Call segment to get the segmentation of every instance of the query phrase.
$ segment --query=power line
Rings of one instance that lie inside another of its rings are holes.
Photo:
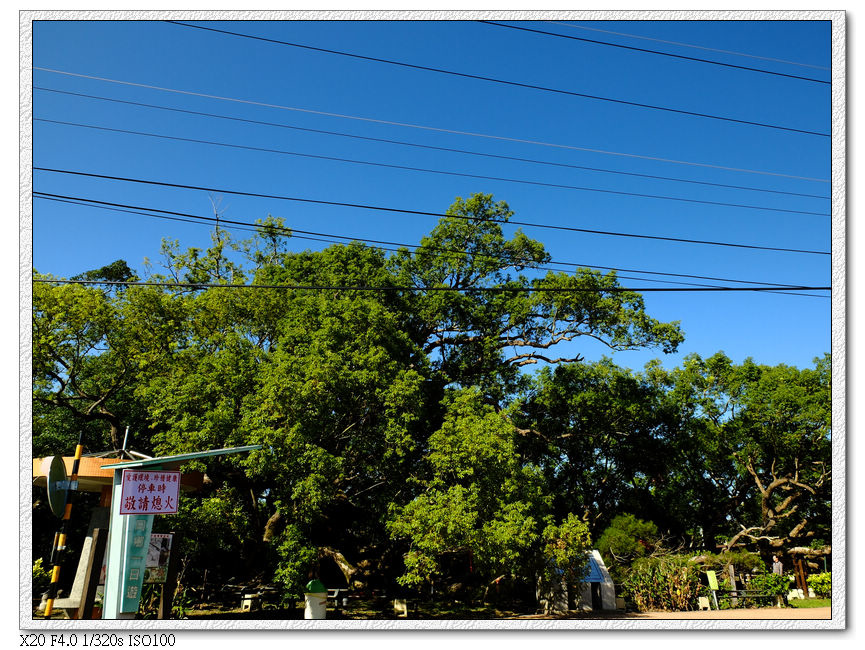
[[[560,189],[566,189],[640,198],[646,198],[745,209],[828,217],[831,213],[798,210],[716,201],[712,201],[670,196],[607,189],[492,176],[385,163],[293,151],[264,147],[258,147],[194,138],[190,138],[108,127],[40,118],[34,118],[36,121],[97,130],[163,139],[174,141],[208,145],[252,151],[308,158],[417,172],[515,183]]]
[[[209,187],[197,186],[83,172],[40,167],[33,167],[34,171],[64,174],[151,185],[263,198],[292,201],[305,203],[355,208],[397,213],[471,220],[477,220],[472,217],[406,209],[303,198]],[[504,223],[549,229],[612,236],[730,247],[779,252],[826,255],[831,255],[830,251],[822,251],[763,246],[755,245],[692,239],[585,229],[567,226],[509,220]]]
[[[158,91],[280,110],[284,110],[357,121],[459,135],[571,150],[658,162],[737,172],[824,183],[831,182],[826,179],[759,170],[673,159],[625,152],[621,152],[557,143],[451,129],[323,111],[197,92],[152,85],[36,66],[32,69],[62,75]]]
[[[480,20],[480,23],[534,33],[572,40],[613,47],[627,50],[664,56],[695,62],[710,64],[742,70],[812,82],[831,85],[829,81],[797,75],[783,73],[757,68],[732,64],[706,59],[692,57],[620,44],[578,37],[541,30],[484,20]]]
[[[34,192],[34,197],[49,200],[123,212],[189,223],[197,223],[202,225],[214,223],[218,226],[228,225],[241,230],[260,232],[264,226],[230,219],[196,215],[174,211],[102,201],[86,198]],[[782,288],[789,288],[795,285],[689,274],[640,270],[581,263],[549,260],[548,264],[580,268],[589,268],[636,273],[747,284],[758,284]],[[409,244],[302,230],[287,226],[283,227],[270,226],[266,228],[283,232],[292,237],[332,243],[340,243],[334,240],[360,241],[416,249],[422,246],[418,244]],[[465,250],[423,246],[431,250],[459,255],[478,255]],[[530,267],[537,270],[560,270],[539,265]],[[381,246],[374,246],[382,250],[398,252],[400,248],[385,248]],[[646,281],[650,279],[623,276],[619,278]],[[301,233],[315,236],[300,236],[295,233]],[[680,284],[692,284],[684,282],[673,282]],[[714,286],[712,285],[692,285],[696,286]],[[481,255],[484,259],[490,256]]]
[[[120,204],[95,205],[102,202],[89,199],[71,200],[38,193],[33,197],[83,206],[116,211],[166,220],[204,225],[214,224],[227,229],[260,232],[263,226],[223,218],[207,217],[150,208],[140,208],[144,210],[150,210],[162,214],[153,214],[135,209],[126,209]],[[405,248],[421,248],[420,244],[407,244],[324,233],[318,233],[286,227],[275,229],[285,232],[293,238],[335,244],[343,244],[347,241],[356,241],[373,244],[369,248],[391,252],[400,252],[400,248],[393,248],[383,245],[388,244]],[[468,251],[425,246],[426,249],[452,256],[470,256],[483,259],[494,259],[490,256],[473,253]],[[655,278],[655,282],[693,286],[717,286],[679,281],[659,280]],[[647,282],[652,280],[645,278],[618,275],[617,279],[628,279]],[[588,268],[588,265],[579,265],[572,263],[550,261],[551,264]],[[547,266],[533,265],[529,268],[536,270],[561,271]],[[802,295],[814,297],[827,297],[815,294],[802,294],[779,291],[782,295]],[[765,284],[781,287],[794,286],[759,282],[756,284]],[[748,281],[730,280],[735,283],[754,284]],[[666,275],[680,275],[654,272],[645,272],[649,274]],[[617,270],[611,267],[593,267]]]
[[[208,117],[264,126],[276,127],[298,131],[344,137],[367,141],[386,143],[425,149],[463,154],[574,169],[657,180],[671,181],[729,189],[733,189],[818,199],[831,199],[829,196],[719,183],[672,177],[615,170],[511,156],[409,142],[391,139],[357,135],[348,133],[303,127],[281,123],[249,119],[200,111],[196,111],[165,106],[92,95],[37,86],[33,89],[74,96],[191,115]]]
[[[734,51],[709,47],[669,40],[591,27],[564,22],[556,21],[544,21],[550,24],[567,26],[579,29],[610,34],[651,41],[714,52],[792,65],[830,71],[830,67],[798,62],[777,58],[769,57]]]
[[[618,104],[710,119],[804,134],[828,137],[832,134],[766,123],[673,108],[594,95],[536,85],[453,71],[346,52],[235,32],[174,21],[164,21],[174,25],[191,28],[309,50],[409,68],[434,72],[478,80],[571,96]]]
[[[704,292],[731,291],[776,292],[779,290],[766,287],[651,287],[638,289],[621,287],[595,288],[537,287],[421,287],[384,285],[380,286],[360,285],[288,285],[264,284],[227,284],[185,283],[181,282],[167,283],[140,281],[73,280],[35,278],[33,282],[61,284],[101,285],[110,286],[147,286],[173,288],[205,289],[275,289],[321,291],[386,291],[431,292],[486,293],[618,293],[661,292]],[[798,286],[790,288],[798,290],[831,290],[831,287]]]

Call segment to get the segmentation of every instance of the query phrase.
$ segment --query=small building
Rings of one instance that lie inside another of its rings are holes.
[[[614,584],[610,576],[603,560],[598,550],[593,550],[589,556],[588,573],[579,586],[580,601],[577,605],[582,608],[589,608],[593,610],[616,610],[616,600]]]

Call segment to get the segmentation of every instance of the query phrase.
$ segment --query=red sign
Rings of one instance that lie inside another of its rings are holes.
[[[122,474],[122,493],[119,514],[128,515],[176,514],[178,510],[179,489],[181,480],[181,473],[177,471],[134,469],[123,469]]]

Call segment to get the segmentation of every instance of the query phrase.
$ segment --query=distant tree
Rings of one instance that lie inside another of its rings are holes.
[[[98,269],[90,270],[80,274],[70,277],[74,280],[98,281],[103,280],[113,282],[124,282],[132,280],[137,277],[129,267],[125,260],[120,259]]]
[[[692,472],[702,476],[700,493],[693,496],[701,513],[715,512],[704,521],[705,529],[722,538],[724,551],[745,544],[759,548],[765,556],[776,550],[807,544],[816,536],[827,537],[830,513],[831,367],[829,355],[815,361],[815,368],[801,370],[786,365],[762,366],[749,359],[737,366],[721,353],[704,360],[695,354],[687,359],[683,367],[672,372],[670,397],[679,408],[679,418],[670,444],[682,450],[682,459]]]

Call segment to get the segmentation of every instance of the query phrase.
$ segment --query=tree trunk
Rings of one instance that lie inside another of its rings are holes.
[[[343,574],[348,585],[352,585],[352,578],[358,569],[347,560],[342,553],[329,547],[319,547],[319,557],[327,557],[333,560]]]

